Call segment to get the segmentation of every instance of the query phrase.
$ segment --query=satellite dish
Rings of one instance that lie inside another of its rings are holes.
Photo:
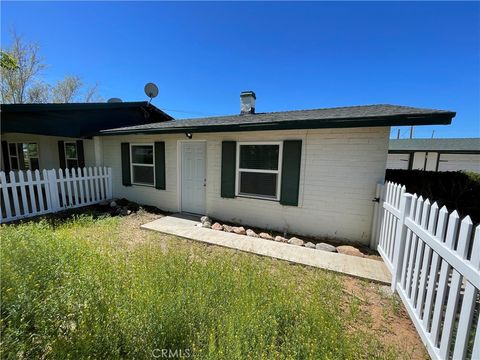
[[[153,83],[147,83],[144,88],[145,94],[151,99],[156,97],[157,96],[159,91],[157,86]]]
[[[107,100],[107,103],[119,103],[123,102],[122,99],[118,98],[111,98]]]

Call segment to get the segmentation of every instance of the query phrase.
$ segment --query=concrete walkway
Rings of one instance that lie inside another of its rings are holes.
[[[384,263],[380,261],[318,250],[257,238],[203,228],[194,225],[199,222],[191,218],[180,215],[174,215],[161,218],[141,226],[141,228],[156,231],[210,244],[217,245],[261,255],[289,261],[296,263],[329,270],[384,283],[391,284],[391,275]]]

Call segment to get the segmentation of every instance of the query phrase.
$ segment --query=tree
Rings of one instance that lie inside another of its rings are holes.
[[[96,84],[94,85],[88,89],[87,90],[85,96],[85,102],[89,103],[92,102],[101,102],[104,100],[103,99],[98,93],[99,84],[98,83],[94,83]]]
[[[0,67],[3,69],[9,70],[13,70],[17,68],[18,66],[16,59],[10,54],[6,52],[0,50]]]
[[[65,78],[59,81],[55,85],[52,90],[52,102],[57,103],[68,103],[73,102],[77,99],[83,84],[81,80],[78,76],[65,76]]]
[[[51,102],[58,103],[103,101],[98,94],[98,83],[89,88],[85,89],[83,82],[79,76],[75,75],[67,75],[63,79],[58,81],[52,86],[43,82],[40,77],[46,66],[43,60],[39,55],[39,46],[35,43],[27,43],[14,30],[12,33],[12,44],[9,49],[1,51],[0,85],[1,99],[1,103],[44,103]]]
[[[27,93],[29,88],[33,85],[37,77],[46,66],[39,54],[39,46],[35,43],[25,43],[21,37],[13,30],[12,35],[13,39],[11,48],[6,51],[2,51],[2,60],[3,58],[3,53],[8,53],[15,61],[17,66],[13,67],[0,67],[0,73],[1,77],[0,84],[2,103],[22,103],[26,102]]]
[[[30,103],[48,103],[50,100],[50,94],[51,90],[49,85],[42,82],[38,82],[30,87],[29,88],[27,94],[27,102]]]

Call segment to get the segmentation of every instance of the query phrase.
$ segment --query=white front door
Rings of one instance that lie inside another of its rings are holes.
[[[206,149],[205,142],[200,142],[190,141],[181,143],[181,211],[199,214],[205,214],[206,179]]]

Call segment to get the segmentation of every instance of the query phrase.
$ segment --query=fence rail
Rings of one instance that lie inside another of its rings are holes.
[[[7,174],[0,171],[0,222],[6,222],[83,206],[94,204],[112,198],[112,181],[111,168],[103,167],[89,168],[61,169],[26,171],[11,171]]]
[[[437,203],[431,204],[429,199],[406,193],[404,186],[388,182],[380,191],[381,205],[375,211],[378,240],[378,250],[392,274],[392,290],[397,291],[405,306],[431,357],[435,359],[480,359],[480,337],[479,320],[480,298],[480,225],[474,231],[471,219],[467,216],[461,222],[457,211],[449,213],[445,206],[440,209]]]

